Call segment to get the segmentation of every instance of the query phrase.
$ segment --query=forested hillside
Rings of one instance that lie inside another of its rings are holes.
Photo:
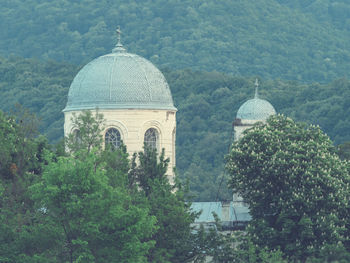
[[[254,91],[253,78],[233,77],[226,74],[215,72],[198,72],[190,70],[163,70],[171,88],[175,104],[178,109],[177,118],[177,167],[181,178],[190,180],[192,192],[196,195],[198,200],[212,200],[216,199],[217,187],[223,174],[223,160],[230,144],[232,128],[232,122],[239,107],[245,101],[253,97]],[[41,62],[37,60],[16,58],[0,59],[0,108],[8,112],[17,102],[36,113],[41,120],[41,132],[45,133],[53,144],[63,137],[63,115],[61,111],[65,107],[69,86],[79,68],[68,64],[53,62]],[[272,81],[261,79],[260,96],[270,101],[279,113],[283,113],[297,120],[317,124],[338,144],[350,140],[349,132],[350,128],[350,101],[350,81],[346,79],[340,79],[326,85],[316,83],[307,85],[295,82],[278,80]],[[223,199],[230,197],[225,190],[225,181],[219,197]]]
[[[7,112],[11,111],[17,103],[37,114],[41,122],[40,131],[46,134],[50,142],[55,143],[63,136],[63,115],[62,111],[67,100],[68,89],[78,69],[76,66],[50,61],[44,63],[33,59],[24,59],[12,57],[8,59],[0,59],[0,99],[1,109]]]
[[[5,57],[9,54],[68,62],[79,65],[83,64],[98,56],[109,52],[115,42],[114,30],[118,24],[124,33],[122,37],[124,43],[131,52],[136,53],[149,59],[158,66],[174,69],[190,68],[194,70],[223,72],[237,76],[247,76],[258,75],[266,79],[274,79],[278,78],[308,82],[316,81],[325,83],[344,76],[349,77],[348,62],[350,58],[350,2],[346,0],[299,0],[295,1],[279,0],[238,1],[162,0],[129,1],[119,0],[114,1],[106,0],[97,1],[87,0],[80,1],[64,0],[43,1],[39,0],[1,0],[0,22],[0,54]]]

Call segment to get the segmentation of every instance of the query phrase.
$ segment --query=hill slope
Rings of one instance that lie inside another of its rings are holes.
[[[84,1],[62,0],[43,1],[39,0],[1,0],[0,54],[5,55],[10,54],[83,64],[100,55],[110,52],[115,42],[114,30],[119,24],[124,32],[122,39],[129,50],[147,58],[159,66],[175,69],[190,68],[194,70],[211,71],[215,70],[235,75],[247,76],[258,75],[266,79],[280,78],[293,80],[327,82],[336,78],[349,76],[348,63],[350,59],[350,2],[345,0],[258,0],[254,1],[148,0]]]

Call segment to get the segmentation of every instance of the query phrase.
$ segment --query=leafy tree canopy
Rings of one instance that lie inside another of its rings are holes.
[[[73,114],[72,120],[73,132],[65,138],[65,144],[70,152],[78,152],[83,149],[89,152],[93,149],[98,150],[102,150],[103,143],[103,139],[102,132],[104,128],[104,120],[103,115],[98,112],[98,110],[92,112],[88,110],[84,111],[78,115]]]
[[[13,57],[6,59],[0,58],[0,97],[1,109],[8,112],[14,109],[16,104],[20,104],[25,108],[36,114],[40,121],[39,131],[47,136],[50,142],[57,142],[63,135],[63,116],[62,111],[67,100],[68,89],[78,69],[77,67],[66,63],[58,63],[53,61],[43,62],[33,59],[27,59]]]
[[[111,186],[109,178],[117,175],[111,174],[107,175],[106,171],[112,173],[110,169],[106,170],[103,163],[100,163],[99,158],[94,152],[82,153],[78,151],[75,156],[83,154],[84,158],[67,157],[58,157],[57,161],[50,161],[46,167],[41,181],[31,187],[32,194],[38,208],[42,210],[45,216],[52,220],[52,223],[60,227],[61,238],[57,248],[62,256],[62,261],[77,262],[145,262],[148,251],[154,244],[153,240],[144,241],[150,237],[155,230],[156,218],[149,215],[148,210],[144,207],[133,204],[133,200],[122,182],[119,186]]]
[[[234,192],[239,193],[249,205],[252,218],[249,230],[255,243],[261,246],[265,245],[271,249],[280,249],[284,254],[293,259],[302,260],[311,255],[316,255],[328,245],[336,245],[347,240],[347,207],[349,207],[349,182],[348,163],[340,160],[328,136],[323,133],[319,127],[303,125],[281,115],[277,115],[268,119],[266,124],[262,123],[256,125],[245,133],[243,138],[233,144],[230,153],[227,157],[227,168],[231,177],[230,184]]]
[[[44,156],[44,152],[50,148],[46,139],[41,136],[37,137],[35,124],[37,122],[34,116],[21,108],[17,108],[16,116],[10,116],[0,111],[0,200],[0,262],[31,262],[24,259],[26,252],[29,255],[36,253],[39,258],[42,250],[55,245],[54,239],[48,238],[45,234],[45,229],[49,226],[41,224],[44,222],[38,218],[38,214],[28,191],[30,185],[39,178],[45,163]],[[34,237],[40,236],[39,240]]]

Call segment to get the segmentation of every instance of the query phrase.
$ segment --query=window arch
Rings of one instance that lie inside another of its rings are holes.
[[[105,136],[105,145],[111,145],[113,149],[114,148],[119,148],[121,144],[121,136],[119,130],[118,130],[115,128],[110,128],[106,131]]]
[[[74,129],[72,133],[73,137],[73,142],[77,144],[81,144],[82,142],[80,131],[79,129]]]
[[[154,128],[149,128],[145,133],[144,137],[144,141],[145,145],[146,145],[158,151],[159,149],[159,136],[158,131]]]

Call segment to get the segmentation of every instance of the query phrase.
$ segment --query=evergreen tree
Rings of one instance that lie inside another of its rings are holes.
[[[191,225],[194,221],[196,214],[190,211],[190,203],[185,201],[185,196],[186,192],[182,185],[177,182],[173,185],[170,184],[166,173],[169,160],[164,158],[164,149],[160,154],[158,160],[156,150],[145,145],[144,151],[138,154],[139,165],[135,164],[136,155],[134,155],[132,167],[129,177],[135,179],[136,185],[138,185],[147,199],[148,205],[150,210],[150,214],[157,218],[158,231],[150,238],[156,242],[148,257],[149,262],[186,262],[194,257],[198,249],[197,245],[194,242],[194,235],[191,231]]]

